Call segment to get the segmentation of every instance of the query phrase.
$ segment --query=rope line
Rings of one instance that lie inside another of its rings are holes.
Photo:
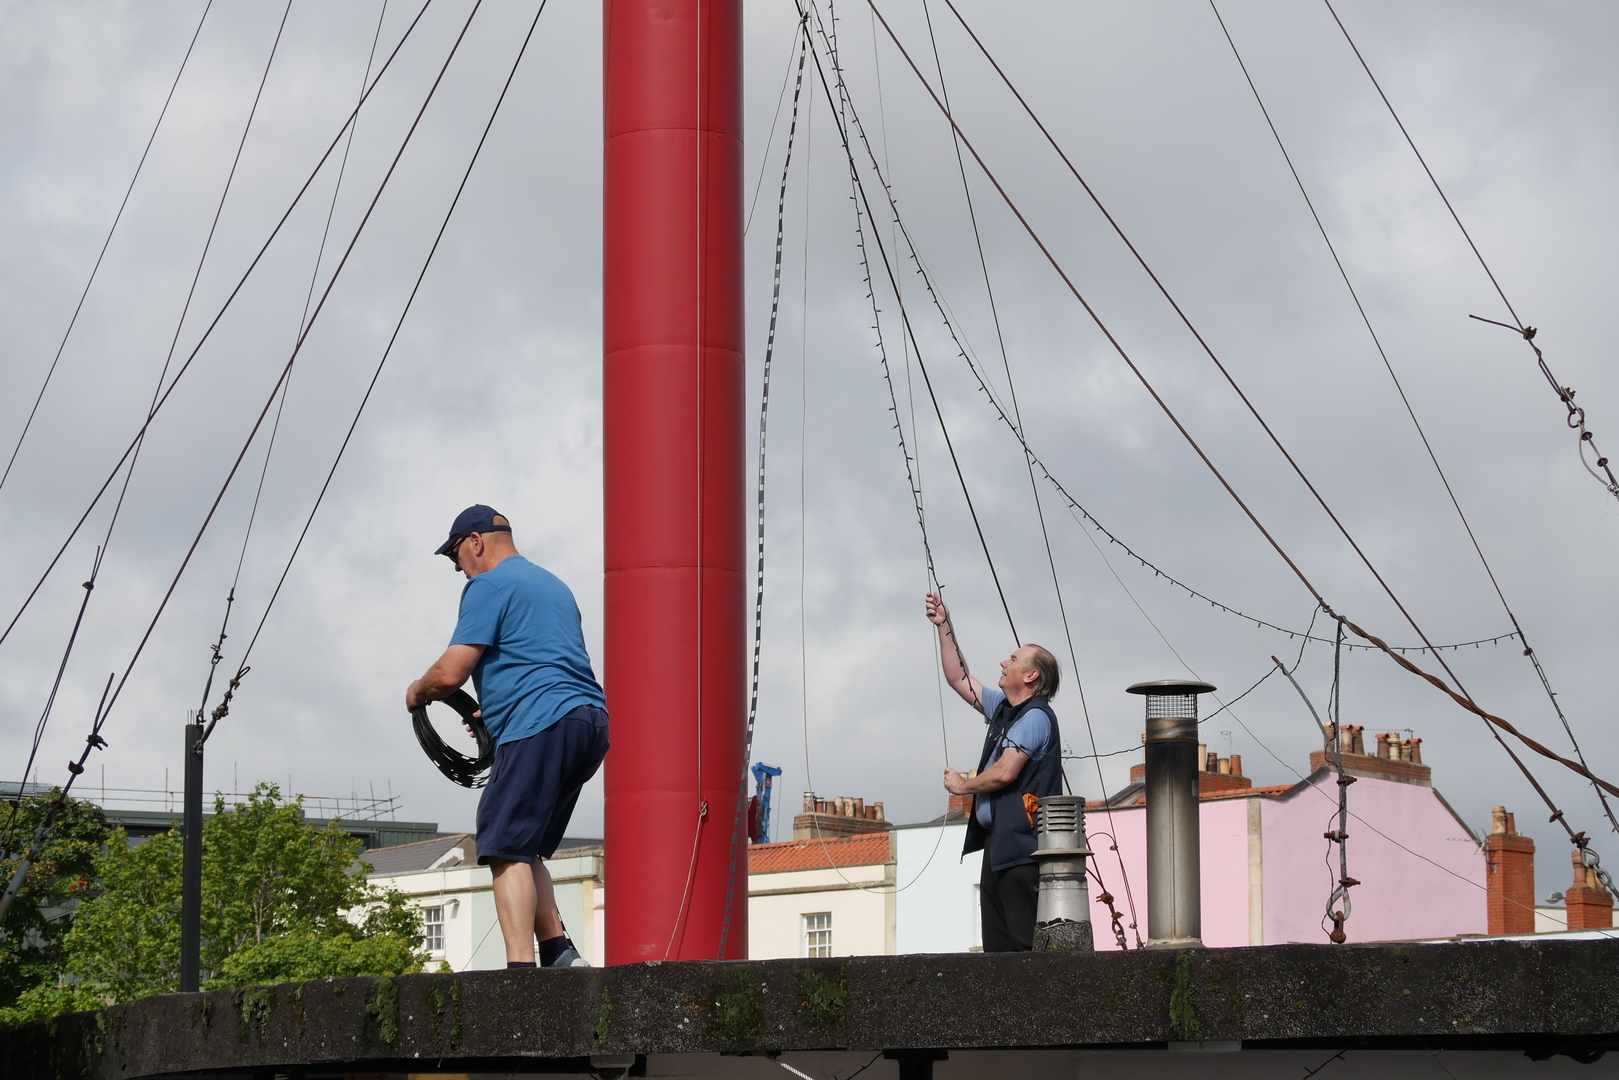
[[[1529,911],[1537,911],[1533,903],[1527,904],[1460,874],[1429,857],[1410,848],[1378,828],[1369,821],[1350,811],[1349,815],[1360,825],[1415,858],[1490,895],[1499,897],[1505,902]],[[1242,721],[1233,714],[1244,731],[1275,761],[1299,780],[1298,786],[1306,786],[1327,800],[1333,798],[1314,784],[1308,784],[1309,779],[1277,754]],[[1619,938],[1619,931],[1597,930],[1593,931],[1609,938]],[[1612,880],[1598,865],[1596,871],[1605,883]],[[1589,857],[1595,856],[1595,852],[1587,848],[1582,850],[1582,855]],[[1563,922],[1564,928],[1568,928],[1566,922],[1547,915],[1555,921]]]
[[[111,711],[125,686],[193,556],[265,419],[307,338],[327,301],[411,140],[482,3],[477,0],[438,73],[425,99],[378,188],[325,289],[308,325],[300,335],[298,343],[282,370],[198,530],[106,705],[102,721]]]
[[[238,586],[284,410],[290,392],[291,372],[282,388],[243,538],[218,637],[213,646],[200,705],[196,713],[199,722],[206,711],[217,667],[222,659],[222,652]],[[348,160],[358,125],[357,119],[350,126],[311,275],[298,325],[300,335],[305,330],[316,284],[340,194]],[[364,74],[360,86],[362,98],[368,83],[387,9],[387,0],[383,0]],[[198,745],[200,751],[214,725],[210,723]],[[239,670],[232,684],[238,684],[247,671]]]
[[[211,8],[213,0],[209,0],[192,36],[156,121],[95,261],[26,420],[9,457],[4,472],[0,474],[0,489],[4,486],[60,360],[65,347],[80,314],[148,156]]]
[[[771,377],[780,311],[785,219],[785,201],[797,128],[807,42],[802,19],[794,37],[798,43],[798,62],[779,191],[773,269],[773,290],[763,365],[756,478],[756,571],[751,679],[745,737],[744,768],[732,830],[727,886],[718,949],[719,958],[724,960],[730,932],[738,870],[738,854],[747,803],[747,777],[752,758],[760,689],[766,541],[765,512],[768,413]]]
[[[247,662],[281,593],[296,559],[383,371],[459,202],[534,32],[538,20],[549,0],[542,0],[458,186],[398,319],[326,476],[239,663],[239,670],[230,682],[219,706],[214,709],[207,729],[210,734],[219,720],[228,714],[234,692],[250,669]]]
[[[117,477],[147,431],[156,415],[163,407],[233,303],[339,143],[348,127],[355,121],[359,111],[358,107],[349,115],[263,244],[257,252],[148,416],[112,469],[4,630],[0,632],[0,644],[6,640],[41,589],[78,533]],[[425,1],[373,81],[361,103],[373,92],[434,0]]]
[[[1519,334],[1534,351],[1539,369],[1568,410],[1568,425],[1579,432],[1580,461],[1585,464],[1584,450],[1588,442],[1597,457],[1597,466],[1605,471],[1605,479],[1587,464],[1586,469],[1618,499],[1619,482],[1604,456],[1596,448],[1593,434],[1585,429],[1584,410],[1573,405],[1574,391],[1561,385],[1551,372],[1539,347],[1533,343],[1537,330],[1523,323],[1493,271],[1487,262],[1372,71],[1358,46],[1329,0],[1323,0],[1328,10],[1435,190],[1513,321],[1507,324],[1474,316],[1470,317],[1510,329]]]
[[[1356,290],[1248,68],[1214,0],[1209,0],[1212,11],[1321,237],[1435,470],[1501,605],[1535,670],[1537,677],[1581,764],[1586,765],[1583,752],[1538,656],[1523,631],[1441,464]],[[1619,834],[1619,821],[1601,787],[1592,786],[1612,827]],[[1556,389],[1558,385],[1541,357],[1541,367]],[[1568,391],[1565,399],[1571,406],[1572,391]],[[1540,350],[1531,343],[1539,358]]]
[[[825,26],[817,13],[816,28],[828,50],[834,72],[839,100],[846,103],[846,112],[839,115],[839,135],[849,163],[853,185],[858,195],[857,211],[862,210],[874,225],[873,237],[889,283],[895,294],[905,338],[916,355],[918,366],[958,481],[1014,640],[1014,648],[1022,643],[1012,615],[969,490],[927,369],[906,308],[900,296],[897,279],[886,250],[875,227],[876,220],[864,184],[860,179],[848,133],[850,126],[859,136],[876,169],[876,158],[863,127],[853,109],[837,58],[834,43],[828,38]],[[883,366],[885,377],[888,381],[897,429],[899,422],[897,400],[894,396],[891,374],[885,356]],[[816,54],[817,70],[830,102],[833,86],[828,81]],[[917,501],[919,525],[926,531],[925,516],[921,511],[920,490],[913,481],[913,491]],[[927,551],[930,577],[940,589],[932,556],[930,547]],[[868,263],[866,281],[875,312],[877,302],[870,278]],[[878,176],[885,192],[890,194],[888,185],[878,171]],[[863,237],[860,247],[863,261],[866,255]],[[909,456],[907,451],[907,472],[911,472]],[[835,114],[842,107],[833,102]],[[800,12],[805,9],[799,0]],[[812,0],[809,8],[815,9]]]
[[[1068,616],[1034,469],[1033,457],[1024,444],[1024,457],[1031,493],[1036,511],[1070,660],[1070,667],[1080,701],[1092,754],[1087,756],[1094,762],[1103,805],[1107,805],[1111,798],[1100,764],[1101,758],[1081,676]],[[992,283],[958,133],[952,125],[951,129],[952,145],[975,244],[975,248],[990,310],[997,345],[1006,379],[1016,429],[1021,437],[1024,428],[998,307]],[[927,28],[941,95],[948,110],[949,106],[948,90],[928,1],[923,0],[922,8]],[[1132,929],[1136,918],[1128,875],[1122,860],[1122,855],[1118,855],[1119,872],[1124,881],[1131,909]],[[929,276],[924,270],[923,275],[937,306],[940,300]],[[897,206],[890,204],[896,222],[899,216]],[[952,321],[946,317],[946,322],[955,337]],[[1068,786],[1067,769],[1063,769],[1063,781]],[[980,384],[988,395],[989,389],[980,378]],[[920,258],[912,247],[920,271]],[[966,355],[958,340],[958,351]],[[1063,760],[1074,760],[1068,754]],[[909,244],[910,237],[907,229],[906,237]]]
[[[291,4],[289,0],[280,21],[213,216],[162,367],[146,414],[149,421],[162,388],[212,244],[223,209],[228,197],[283,35]],[[144,444],[144,427],[130,457],[121,488],[94,560],[90,577],[83,585],[84,594],[53,685],[36,729],[34,745],[29,758],[29,769],[45,731],[51,711],[85,616],[105,555],[108,550]],[[14,815],[18,803],[13,802]]]
[[[1345,616],[1340,615],[1328,605],[1321,593],[1317,590],[1300,568],[1275,539],[1269,531],[1236,492],[1217,467],[1203,450],[1200,445],[1180,421],[1173,411],[1129,355],[1082,294],[1041,238],[1038,233],[1006,191],[996,176],[963,133],[961,137],[963,144],[974,157],[976,162],[994,186],[1004,201],[1032,240],[1072,294],[1085,310],[1093,322],[1107,339],[1109,343],[1119,355],[1166,416],[1176,428],[1183,438],[1205,464],[1212,474],[1245,514],[1280,557],[1299,579],[1301,583],[1325,610],[1335,618],[1341,620],[1346,620]],[[1160,289],[1167,301],[1181,317],[1188,329],[1203,347],[1205,352],[1237,394],[1279,451],[1294,470],[1296,474],[1315,498],[1324,511],[1374,578],[1408,623],[1429,648],[1434,648],[1425,633],[1407,609],[1363,551],[1334,512],[1299,466],[1295,460],[1276,436],[1268,424],[1236,382],[1224,365],[1207,345],[1195,328],[1184,315],[1179,307],[1168,293],[1160,284]],[[885,31],[912,69],[935,104],[959,132],[959,127],[954,119],[946,109],[931,85],[912,59],[885,18],[875,5],[875,0],[867,0],[879,20],[883,24]],[[1382,649],[1403,666],[1426,677],[1437,685],[1443,687],[1449,692],[1449,688],[1439,681],[1427,676],[1403,657],[1397,654],[1378,639],[1366,634],[1351,623],[1346,623],[1364,639],[1379,645]],[[1509,750],[1509,756],[1541,795],[1553,812],[1553,820],[1561,820],[1562,814],[1544,790],[1528,771],[1526,766],[1518,756]],[[1545,756],[1568,765],[1581,774],[1591,778],[1591,774],[1581,766],[1562,758],[1539,744],[1518,733],[1515,729],[1511,729],[1513,734]],[[1452,694],[1459,702],[1466,701],[1470,711],[1475,712],[1482,717],[1491,716],[1472,703],[1470,696]],[[1435,657],[1441,666],[1459,688],[1461,683],[1444,659],[1442,655],[1436,652]],[[1138,254],[1138,259],[1145,270],[1156,283],[1157,279]],[[1496,731],[1492,728],[1492,732],[1503,747],[1507,746]],[[1565,824],[1565,828],[1569,828],[1571,837],[1579,837],[1583,839],[1583,834],[1576,834]],[[1118,233],[1128,246],[1129,242],[1125,237],[1122,230]],[[1074,171],[1070,162],[1069,167],[1076,177],[1080,177],[1076,169]],[[1096,205],[1101,209],[1099,200]],[[1610,788],[1610,790],[1619,791],[1619,789]],[[950,0],[946,0],[946,4],[950,4]],[[957,19],[961,18],[957,11]],[[1049,133],[1047,133],[1048,141],[1050,138]],[[1068,162],[1065,154],[1064,161]],[[1084,184],[1082,177],[1079,181]],[[1053,140],[1051,145],[1056,146]],[[1085,190],[1090,191],[1087,185]],[[1106,214],[1105,208],[1101,211]],[[955,10],[952,3],[952,10]],[[989,56],[986,50],[985,55]],[[1108,221],[1112,221],[1111,216]],[[1576,840],[1577,844],[1581,840]],[[1605,781],[1601,782],[1606,785]]]

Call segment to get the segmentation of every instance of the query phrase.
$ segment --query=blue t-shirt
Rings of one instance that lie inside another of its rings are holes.
[[[1049,714],[1039,708],[1030,708],[1014,723],[992,751],[986,767],[994,763],[1007,747],[1014,747],[1028,754],[1031,764],[1043,759],[1051,732],[1051,720]],[[988,723],[1007,697],[998,687],[985,685],[981,695],[981,707]],[[976,799],[976,814],[980,825],[988,828],[992,826],[992,799]]]
[[[583,638],[580,613],[571,591],[559,578],[519,555],[511,555],[489,571],[470,579],[464,588],[451,644],[480,645],[486,647],[472,675],[486,726],[497,744],[518,741],[550,727],[576,706],[588,704],[605,708],[605,696],[594,676]]]

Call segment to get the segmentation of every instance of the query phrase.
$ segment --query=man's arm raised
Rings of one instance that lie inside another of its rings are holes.
[[[982,684],[967,672],[948,611],[940,595],[936,593],[930,593],[925,595],[926,617],[938,627],[942,667],[946,681],[966,702],[982,711]]]

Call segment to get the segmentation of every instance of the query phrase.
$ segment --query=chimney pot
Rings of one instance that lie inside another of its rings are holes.
[[[1386,733],[1380,733],[1376,735],[1377,745],[1377,751],[1376,756],[1381,759],[1390,759],[1390,735]]]
[[[1516,835],[1513,817],[1503,806],[1492,807],[1492,831],[1484,843],[1487,871],[1487,928],[1490,935],[1534,933],[1535,927],[1534,843],[1531,838]]]
[[[854,816],[861,817],[867,817],[863,798],[855,798],[853,801],[854,811]]]
[[[1228,760],[1230,765],[1230,774],[1239,777],[1243,775],[1241,768],[1241,756],[1233,754]]]
[[[1221,759],[1216,758],[1217,773],[1224,775],[1231,775],[1231,763],[1229,758]]]
[[[803,799],[803,810],[807,813],[815,812],[816,808],[816,800],[814,791],[805,791]]]
[[[1201,772],[1211,771],[1209,767],[1208,760],[1209,756],[1207,750],[1206,744],[1198,743],[1197,759],[1198,769]]]
[[[1413,763],[1422,764],[1422,759],[1420,750],[1421,738],[1413,737],[1406,741],[1406,758]]]
[[[1349,752],[1361,756],[1365,756],[1365,752],[1363,736],[1364,725],[1351,725],[1349,729],[1351,743]]]

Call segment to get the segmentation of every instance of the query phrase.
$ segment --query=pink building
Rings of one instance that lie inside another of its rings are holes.
[[[1311,754],[1312,774],[1295,785],[1257,788],[1242,774],[1240,758],[1222,759],[1207,755],[1208,770],[1202,774],[1201,835],[1202,937],[1208,947],[1325,942],[1332,927],[1325,908],[1338,876],[1336,847],[1324,835],[1337,829],[1337,777],[1327,753]],[[1420,761],[1420,741],[1379,734],[1376,754],[1343,753],[1344,771],[1356,780],[1348,786],[1348,862],[1353,908],[1344,929],[1350,942],[1431,938],[1488,933],[1487,859],[1480,840],[1432,786],[1430,768]],[[1096,949],[1116,949],[1109,913],[1100,896],[1111,893],[1132,946],[1135,942],[1121,861],[1129,879],[1141,938],[1146,939],[1145,801],[1141,782],[1144,766],[1134,768],[1131,786],[1087,810],[1087,832],[1093,852],[1091,890]],[[1352,749],[1362,750],[1357,730]]]

